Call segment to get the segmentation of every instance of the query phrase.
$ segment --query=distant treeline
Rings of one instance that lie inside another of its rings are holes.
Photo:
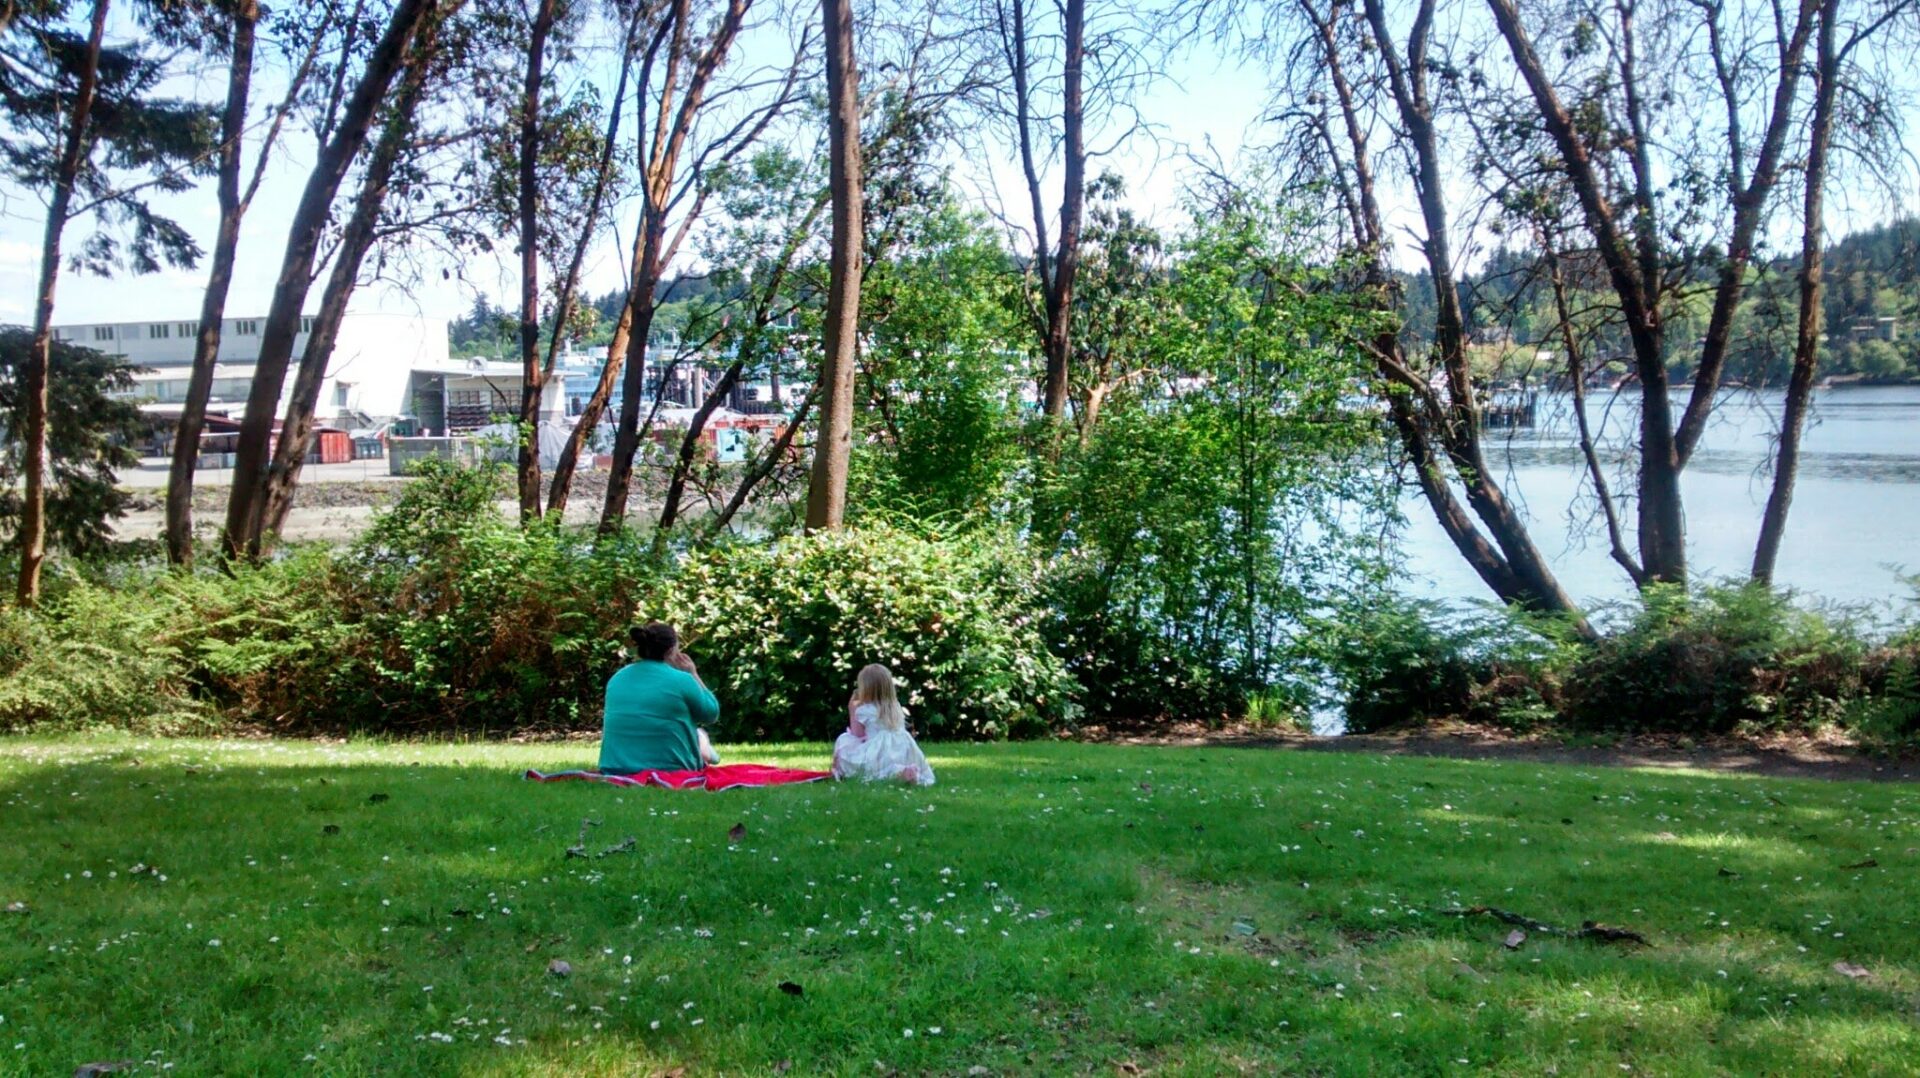
[[[1823,309],[1826,345],[1820,368],[1824,375],[1878,381],[1909,381],[1920,377],[1920,218],[1905,218],[1849,234],[1826,249]],[[1527,248],[1500,248],[1460,282],[1467,323],[1488,373],[1552,378],[1564,362],[1564,350],[1545,265],[1537,253]],[[1750,385],[1782,384],[1790,368],[1799,261],[1796,256],[1763,261],[1739,308],[1728,376]],[[1577,293],[1576,308],[1586,314],[1578,340],[1588,351],[1590,369],[1601,369],[1611,360],[1617,372],[1627,371],[1630,349],[1596,258],[1569,254],[1561,266]],[[1685,325],[1697,331],[1668,334],[1674,377],[1682,377],[1705,324],[1719,251],[1698,251],[1672,300],[1671,325]],[[1407,339],[1422,344],[1431,340],[1436,312],[1431,276],[1424,270],[1401,277]]]
[[[454,355],[509,359],[516,357],[519,312],[494,303],[486,294],[476,295],[469,312],[449,322],[449,346]],[[696,305],[734,298],[744,293],[744,285],[734,280],[722,288],[706,275],[682,275],[663,282],[657,292],[661,302],[653,323],[654,340],[676,340]],[[605,346],[611,339],[626,300],[625,290],[610,290],[602,295],[581,297],[574,343],[578,347]],[[552,329],[550,319],[543,326],[543,336]]]

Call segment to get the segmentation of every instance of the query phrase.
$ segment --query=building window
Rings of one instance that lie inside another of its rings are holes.
[[[334,390],[334,405],[338,408],[348,408],[349,400],[350,385],[346,383],[336,383]]]
[[[112,326],[95,326],[93,329],[93,339],[96,341],[112,341],[114,338],[114,331]]]
[[[235,334],[241,336],[257,336],[259,332],[259,324],[257,320],[237,320],[235,324]]]
[[[299,332],[302,334],[310,334],[315,320],[313,316],[303,316],[300,321],[300,327]]]
[[[171,337],[171,327],[166,324],[150,324],[148,328],[148,335],[149,339],[165,339]]]
[[[195,338],[198,334],[198,324],[189,322],[182,322],[177,325],[178,334],[183,338]]]

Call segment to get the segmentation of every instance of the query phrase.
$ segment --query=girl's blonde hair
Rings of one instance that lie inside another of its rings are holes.
[[[895,731],[904,728],[904,712],[898,700],[893,676],[888,668],[880,664],[870,664],[859,671],[853,700],[855,704],[872,704],[877,708],[876,727]]]

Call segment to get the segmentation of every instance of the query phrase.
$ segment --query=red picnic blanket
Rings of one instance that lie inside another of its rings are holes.
[[[757,787],[818,781],[831,777],[831,772],[796,769],[747,763],[712,766],[699,770],[649,770],[628,774],[608,774],[595,771],[581,770],[546,773],[530,769],[523,774],[526,780],[541,782],[572,781],[596,781],[622,786],[641,786],[654,785],[676,790],[699,788],[716,791],[740,787]]]

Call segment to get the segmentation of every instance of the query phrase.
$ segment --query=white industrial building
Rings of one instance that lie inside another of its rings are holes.
[[[325,375],[315,415],[320,424],[345,428],[374,426],[396,417],[418,414],[415,371],[446,371],[458,365],[449,362],[447,323],[444,319],[377,313],[350,313],[344,316]],[[142,369],[133,393],[155,417],[177,414],[186,394],[198,327],[197,319],[77,324],[55,326],[56,338],[123,357]],[[227,318],[223,325],[208,413],[238,419],[244,411],[257,363],[263,317]],[[284,410],[313,319],[303,316],[277,411]]]

